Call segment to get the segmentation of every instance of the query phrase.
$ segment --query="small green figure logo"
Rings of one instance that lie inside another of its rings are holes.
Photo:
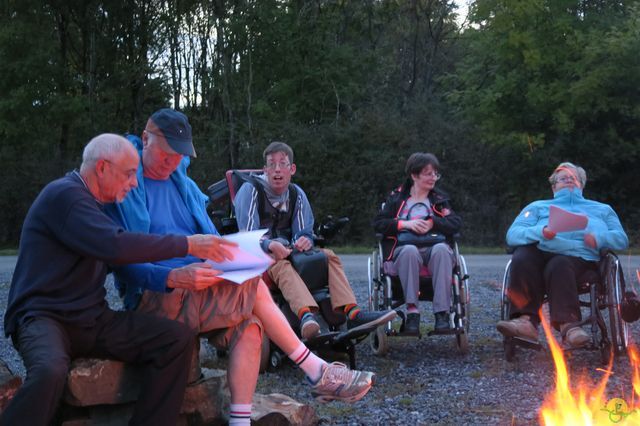
[[[616,424],[621,422],[628,416],[637,410],[629,410],[628,404],[624,399],[618,398],[612,398],[607,402],[606,407],[600,410],[608,412],[608,417],[611,422]]]

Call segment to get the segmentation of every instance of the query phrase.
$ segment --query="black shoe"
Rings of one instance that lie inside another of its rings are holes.
[[[407,318],[405,322],[403,334],[408,335],[419,335],[420,331],[420,313],[408,313]]]
[[[449,315],[447,312],[443,311],[435,313],[435,324],[434,329],[435,331],[439,331],[450,330]]]
[[[349,330],[360,329],[364,329],[383,324],[390,321],[396,317],[396,312],[392,310],[377,312],[366,312],[361,310],[356,314],[355,318],[347,321],[347,327]]]

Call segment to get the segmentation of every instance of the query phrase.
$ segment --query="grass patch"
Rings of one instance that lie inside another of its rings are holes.
[[[18,251],[18,249],[16,248],[2,248],[4,249],[0,249],[0,256],[13,256],[17,255]]]

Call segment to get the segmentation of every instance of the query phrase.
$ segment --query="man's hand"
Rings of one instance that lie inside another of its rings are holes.
[[[238,244],[212,235],[207,235],[197,234],[187,237],[188,243],[188,252],[189,254],[201,259],[208,259],[217,262],[221,262],[233,259],[233,254],[229,251],[229,247],[236,247]]]
[[[285,246],[281,243],[277,241],[271,241],[268,248],[271,253],[276,261],[284,259],[288,257],[293,250]]]
[[[402,228],[409,230],[415,233],[420,235],[428,233],[433,227],[433,220],[429,219],[430,220],[418,219],[413,219],[415,220],[402,221]]]
[[[313,246],[313,244],[310,239],[304,236],[298,238],[295,243],[294,246],[298,251],[302,252],[310,250]]]
[[[553,231],[546,226],[545,226],[542,231],[543,237],[548,240],[555,238],[556,234],[556,233],[557,232]]]
[[[589,233],[585,233],[584,237],[583,238],[585,245],[593,249],[597,249],[597,242],[593,234]]]
[[[167,287],[172,288],[182,288],[190,290],[202,290],[207,288],[224,280],[219,277],[220,271],[213,269],[211,265],[207,263],[193,263],[182,267],[171,270],[167,278]]]

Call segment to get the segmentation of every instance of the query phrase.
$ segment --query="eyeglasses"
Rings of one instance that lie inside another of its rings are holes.
[[[423,177],[432,178],[436,180],[438,180],[441,178],[441,174],[437,172],[433,172],[424,172],[420,173],[420,176]]]
[[[135,170],[131,169],[133,170],[126,171],[121,169],[117,164],[112,161],[105,159],[104,158],[104,162],[111,164],[114,168],[127,177],[127,179],[131,179],[137,175],[137,169]]]
[[[556,178],[556,183],[568,184],[571,183],[577,183],[576,179],[574,177],[570,176],[563,176],[565,177]]]
[[[265,167],[270,170],[274,170],[279,167],[281,169],[288,169],[291,165],[290,163],[286,162],[280,162],[278,163],[267,163]]]

